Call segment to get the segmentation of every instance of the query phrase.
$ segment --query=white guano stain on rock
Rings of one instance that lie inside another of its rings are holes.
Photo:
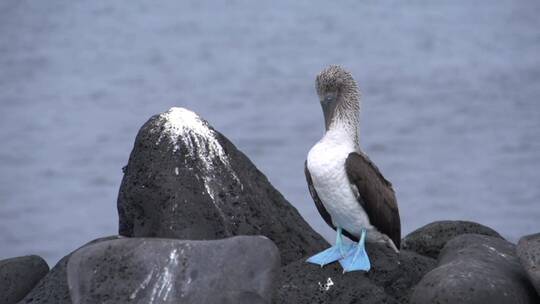
[[[159,303],[166,302],[173,287],[175,278],[174,276],[175,270],[178,266],[178,257],[179,259],[178,249],[173,249],[169,255],[168,263],[163,269],[152,269],[140,285],[133,291],[129,297],[130,300],[134,300],[140,291],[146,289],[151,281],[155,281],[152,284],[150,298],[143,299],[149,303]],[[183,249],[180,254],[180,256],[183,252]],[[157,276],[153,275],[157,273]]]
[[[330,277],[328,277],[326,282],[327,283],[323,284],[320,282],[318,282],[320,292],[321,291],[325,291],[325,292],[329,290],[334,284],[334,283]]]
[[[179,255],[177,249],[173,249],[170,254],[168,263],[160,273],[155,284],[153,289],[151,295],[150,303],[155,303],[156,297],[159,299],[158,303],[166,302],[169,295],[174,285],[174,270],[178,265],[178,259]]]
[[[135,291],[129,296],[130,300],[131,300],[135,299],[139,291],[146,288],[148,284],[152,278],[154,273],[154,270],[152,270],[146,277],[143,281],[139,286],[139,287],[135,289]]]
[[[508,255],[505,254],[499,251],[493,247],[485,244],[483,245],[488,248],[491,251],[495,253],[504,258],[508,258]]]
[[[206,191],[217,209],[220,213],[221,217],[226,218],[216,200],[218,196],[217,190],[223,188],[216,181],[215,163],[221,163],[235,181],[243,188],[243,186],[236,174],[230,165],[228,157],[223,148],[217,139],[215,131],[210,128],[208,122],[203,119],[194,112],[184,108],[174,107],[159,115],[160,122],[164,128],[158,140],[157,144],[159,144],[164,136],[168,136],[173,146],[173,153],[176,153],[182,146],[186,147],[189,156],[198,162],[201,166],[202,176],[196,175],[196,177],[202,180]],[[178,168],[175,168],[175,175],[179,174]]]
[[[179,151],[180,146],[180,142],[187,147],[189,155],[201,161],[206,169],[207,173],[213,172],[213,162],[217,160],[223,164],[228,169],[235,180],[239,180],[236,174],[232,169],[230,165],[226,154],[216,137],[216,132],[210,128],[207,122],[195,113],[185,108],[174,107],[159,115],[163,122],[164,130],[158,141],[161,141],[164,134],[167,134],[173,144],[173,152]]]

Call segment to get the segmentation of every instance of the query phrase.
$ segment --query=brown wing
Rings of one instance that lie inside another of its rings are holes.
[[[390,182],[386,180],[375,165],[371,161],[368,157],[359,153],[354,152],[349,154],[345,164],[347,174],[350,182],[357,187],[359,194],[358,199],[368,216],[371,224],[390,238],[398,249],[400,248],[401,232],[399,212],[394,191]]]
[[[336,227],[334,226],[330,215],[325,208],[316,191],[312,181],[311,175],[308,169],[307,165],[307,161],[305,161],[305,174],[308,185],[309,191],[314,201],[316,207],[322,217],[329,226],[336,230]],[[352,240],[356,242],[358,241],[358,238],[354,236],[347,231],[343,230],[343,234]]]

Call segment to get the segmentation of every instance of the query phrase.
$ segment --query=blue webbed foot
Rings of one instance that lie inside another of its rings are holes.
[[[343,272],[357,271],[358,270],[365,271],[369,271],[371,266],[367,253],[365,249],[365,236],[366,232],[364,228],[362,231],[361,237],[357,245],[353,246],[348,252],[346,257],[340,260],[339,261],[343,268]]]
[[[352,245],[346,244],[347,245],[342,245],[342,249],[337,246],[333,246],[309,258],[306,262],[320,265],[321,267],[327,264],[343,259],[352,248]]]
[[[352,245],[348,244],[343,244],[342,239],[342,229],[338,227],[337,230],[336,244],[333,246],[307,259],[306,262],[323,266],[341,259],[343,259],[352,248]]]

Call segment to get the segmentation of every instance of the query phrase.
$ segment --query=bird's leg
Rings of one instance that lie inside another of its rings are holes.
[[[344,244],[342,238],[342,228],[337,226],[337,232],[335,245],[309,258],[308,258],[306,262],[316,264],[321,266],[321,267],[325,265],[341,259],[345,257],[348,252],[350,251],[352,246],[349,244]]]
[[[365,250],[366,229],[362,229],[361,236],[359,241],[357,245],[351,248],[347,256],[339,261],[343,268],[343,273],[347,272],[359,270],[365,271],[369,271],[371,266],[369,259]]]
[[[342,257],[346,256],[344,255],[348,252],[344,251],[343,245],[342,234],[342,229],[341,227],[337,227],[337,232],[336,237],[335,248],[336,246],[339,250]]]

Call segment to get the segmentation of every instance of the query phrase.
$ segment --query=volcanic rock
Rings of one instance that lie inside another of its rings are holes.
[[[71,304],[71,302],[67,280],[66,268],[69,259],[73,253],[73,252],[62,258],[41,281],[37,284],[35,288],[20,301],[19,304],[25,303],[44,304]],[[81,248],[93,244],[100,242],[118,238],[118,236],[110,236],[108,237],[100,238],[92,241],[82,246]]]
[[[515,254],[515,245],[497,237],[474,234],[464,234],[453,239],[446,244],[439,257],[438,267],[426,274],[414,289],[411,298],[411,303],[419,304],[436,303],[492,303],[496,304],[503,303],[538,303],[538,298]]]
[[[495,230],[477,223],[466,221],[436,221],[417,229],[406,236],[402,241],[401,249],[410,250],[436,259],[440,251],[448,241],[462,234],[480,234],[502,238]]]
[[[282,267],[279,279],[279,285],[274,303],[386,303],[407,303],[411,289],[423,276],[435,266],[436,260],[412,252],[403,250],[398,254],[387,246],[377,243],[368,243],[366,247],[372,266],[369,272],[352,272],[343,274],[342,269],[338,263],[333,263],[322,268],[316,265],[308,264],[303,259]]]
[[[15,303],[20,300],[33,289],[35,285],[48,273],[49,269],[48,265],[41,257],[34,255],[24,256],[0,260],[0,304],[8,304]]]
[[[208,241],[185,241],[172,239],[142,238],[127,238],[102,242],[80,249],[71,256],[68,263],[68,281],[74,303],[86,304],[101,303],[216,303],[270,303],[273,291],[273,281],[280,264],[278,249],[268,238],[257,236],[240,236],[222,240]]]
[[[517,254],[523,267],[527,274],[531,282],[535,288],[538,294],[540,295],[540,233],[536,233],[538,234],[534,234],[522,237],[519,241],[517,247]]]
[[[218,239],[238,235],[265,235],[279,247],[283,265],[323,250],[328,243],[308,225],[293,206],[276,190],[250,160],[227,139],[196,114],[184,108],[173,108],[166,112],[154,116],[144,124],[137,135],[121,185],[118,199],[119,233],[124,236],[135,237],[155,237],[200,240]]]

